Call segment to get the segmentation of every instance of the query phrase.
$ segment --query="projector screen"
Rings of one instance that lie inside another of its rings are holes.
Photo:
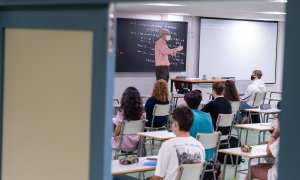
[[[250,79],[252,71],[257,69],[263,72],[262,80],[266,83],[276,83],[276,71],[277,37],[277,22],[248,21],[244,20],[217,19],[205,18],[201,18],[200,23],[200,40],[199,63],[199,78],[202,78],[206,74],[208,78],[215,77],[235,77],[236,80],[246,80]]]

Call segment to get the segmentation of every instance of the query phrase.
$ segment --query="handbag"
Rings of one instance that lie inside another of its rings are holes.
[[[260,107],[260,109],[264,110],[271,109],[271,105],[269,104],[261,104]]]

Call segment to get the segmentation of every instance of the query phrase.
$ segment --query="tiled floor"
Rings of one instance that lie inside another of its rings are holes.
[[[258,143],[258,132],[256,131],[249,131],[248,140],[248,145],[257,145]],[[234,174],[235,166],[231,165],[227,165],[226,168],[225,176],[225,180],[231,180],[235,179],[234,176]],[[138,179],[138,173],[132,173],[134,174],[129,174],[129,175],[125,177],[117,178],[118,179],[126,180],[133,179]],[[239,166],[238,164],[238,169],[246,169],[248,164],[248,159],[244,158],[245,162],[242,162]],[[239,180],[241,179],[245,179],[245,177],[246,175],[239,173],[237,173],[237,178],[235,178]],[[154,155],[158,153],[159,146],[159,143],[155,143]],[[148,177],[154,174],[153,170],[149,172],[145,173],[145,177]],[[242,138],[242,145],[245,141],[245,137],[246,131],[243,131]],[[268,131],[266,134],[266,139],[268,140],[271,134]],[[252,164],[256,164],[259,162],[256,159],[252,161]],[[232,132],[233,132],[235,135],[236,131],[234,128]],[[149,148],[149,144],[146,144],[146,148]],[[147,150],[148,154],[150,154],[150,150]],[[263,158],[262,160],[261,158],[260,162],[264,162]],[[223,165],[222,163],[222,167],[223,169]]]

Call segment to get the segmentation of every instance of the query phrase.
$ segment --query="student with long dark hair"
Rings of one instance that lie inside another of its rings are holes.
[[[112,146],[115,148],[120,148],[116,146],[118,146],[120,141],[120,134],[122,122],[125,120],[130,121],[144,119],[145,117],[142,100],[139,91],[134,87],[128,87],[124,92],[121,99],[121,105],[116,117],[114,121],[114,123],[116,126],[114,132],[113,131]],[[136,149],[140,138],[138,135],[124,135],[120,149],[124,151],[132,151]]]
[[[224,96],[227,100],[232,101],[240,101],[240,98],[237,90],[235,84],[235,82],[231,80],[226,80],[225,83],[225,89]]]

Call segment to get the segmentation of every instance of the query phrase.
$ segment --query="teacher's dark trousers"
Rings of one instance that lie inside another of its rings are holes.
[[[156,66],[155,68],[156,76],[156,80],[164,79],[165,80],[168,82],[169,78],[169,66]]]

